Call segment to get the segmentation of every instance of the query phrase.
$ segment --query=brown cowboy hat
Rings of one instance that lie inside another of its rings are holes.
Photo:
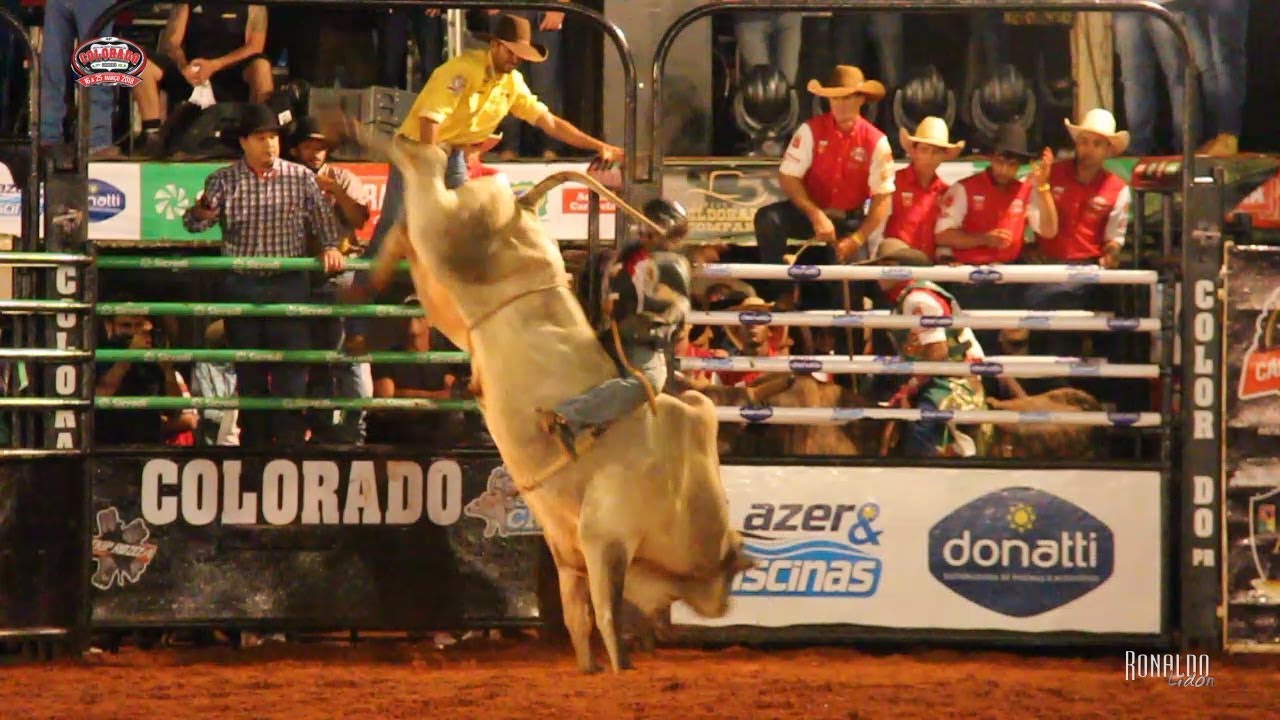
[[[877,80],[867,80],[859,67],[847,65],[836,65],[823,81],[811,79],[806,87],[812,94],[828,98],[844,97],[854,94],[862,94],[872,101],[878,100],[884,97],[886,93],[884,85]]]
[[[849,263],[853,265],[871,265],[890,264],[902,266],[928,267],[934,264],[925,254],[909,245],[901,239],[891,237],[882,239],[876,251],[874,257],[867,260]]]
[[[518,58],[530,62],[539,63],[545,61],[549,55],[545,46],[532,42],[532,29],[529,20],[523,17],[508,14],[504,14],[500,18],[493,33],[476,33],[475,37],[482,41],[498,40],[511,50]]]

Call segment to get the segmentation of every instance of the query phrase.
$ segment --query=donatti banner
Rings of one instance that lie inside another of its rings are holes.
[[[459,622],[537,618],[536,569],[542,543],[538,526],[497,458],[254,458],[220,459],[185,456],[96,459],[93,486],[93,616],[96,623],[284,619],[374,627],[445,627]]]

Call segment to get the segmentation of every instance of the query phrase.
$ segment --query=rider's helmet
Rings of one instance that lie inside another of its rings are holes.
[[[676,241],[681,239],[689,232],[688,217],[685,209],[678,201],[655,198],[646,203],[643,208],[643,214],[662,229],[664,236],[670,241]]]

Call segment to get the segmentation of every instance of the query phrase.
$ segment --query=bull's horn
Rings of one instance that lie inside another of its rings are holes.
[[[561,171],[548,176],[531,188],[521,196],[519,202],[527,208],[534,209],[543,196],[556,187],[567,182],[577,182],[585,185],[650,229],[660,235],[665,234],[664,230],[641,212],[627,203],[615,193],[598,180],[586,174],[575,171]]]

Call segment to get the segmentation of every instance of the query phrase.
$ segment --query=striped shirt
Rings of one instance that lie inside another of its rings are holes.
[[[337,248],[341,232],[339,223],[329,203],[320,190],[311,171],[302,165],[276,158],[271,169],[264,175],[259,175],[242,160],[212,172],[205,181],[204,195],[219,214],[204,221],[194,216],[194,205],[183,214],[183,225],[189,232],[200,233],[219,223],[222,228],[222,254],[228,256],[303,257],[308,255],[307,238],[309,233],[314,235],[322,248]]]

